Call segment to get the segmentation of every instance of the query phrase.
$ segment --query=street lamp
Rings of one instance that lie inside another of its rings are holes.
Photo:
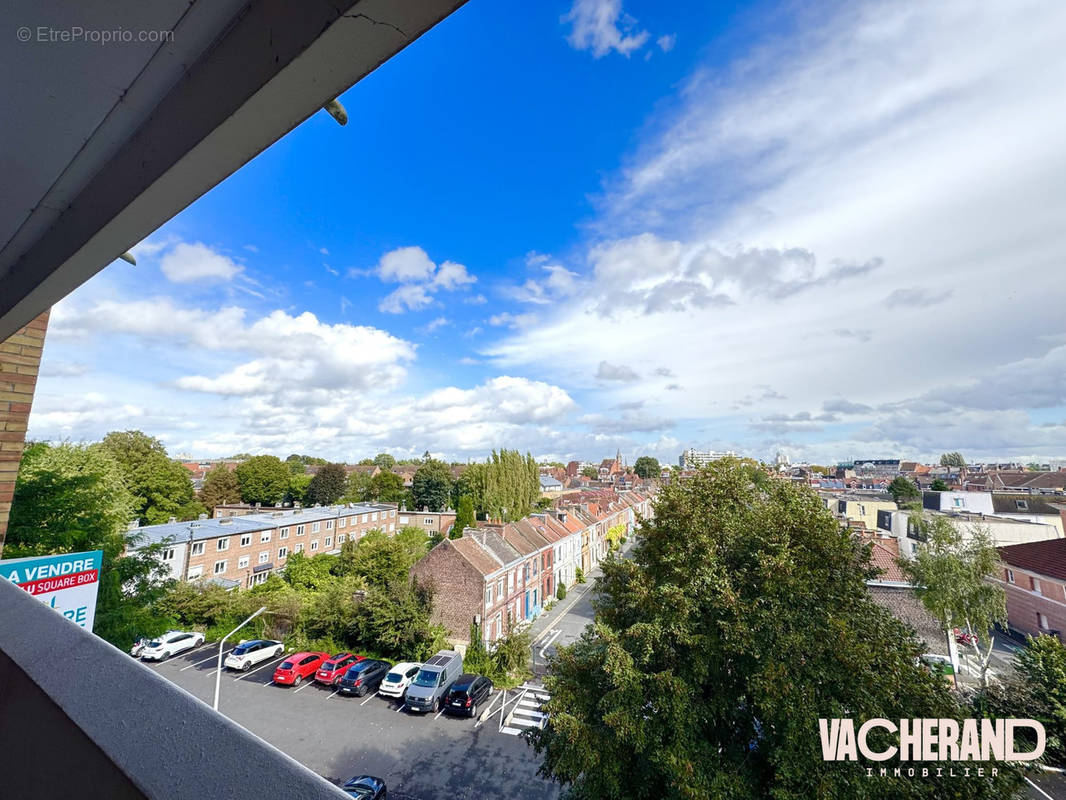
[[[260,608],[254,613],[226,635],[220,642],[216,674],[216,681],[213,707],[215,711],[218,711],[219,702],[220,682],[222,667],[222,658],[224,645],[227,639],[247,624],[253,619],[268,609],[265,606]]]

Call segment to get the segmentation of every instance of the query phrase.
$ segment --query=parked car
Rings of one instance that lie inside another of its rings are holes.
[[[963,631],[956,626],[953,630],[953,634],[957,643],[970,646],[977,646],[979,642],[977,634],[967,631]]]
[[[150,640],[146,637],[138,637],[130,648],[130,655],[136,658],[140,656]]]
[[[170,631],[154,639],[147,643],[141,652],[140,657],[144,660],[152,660],[161,661],[174,655],[199,646],[204,643],[204,634],[195,632]]]
[[[341,787],[343,791],[360,800],[387,800],[387,789],[384,780],[374,776],[364,775],[354,777],[349,780]]]
[[[441,710],[445,695],[462,672],[462,655],[456,651],[442,650],[427,661],[417,674],[406,692],[405,701],[408,710],[418,713]]]
[[[351,665],[365,658],[364,656],[349,653],[335,654],[319,666],[314,677],[315,681],[322,684],[332,686],[337,684],[340,679]]]
[[[366,695],[370,691],[376,691],[392,667],[388,662],[369,659],[362,659],[349,667],[337,684],[341,693],[348,694],[354,694],[361,697]]]
[[[240,642],[225,659],[223,663],[224,668],[247,671],[254,665],[281,655],[284,651],[284,643],[273,640],[251,640]]]
[[[404,662],[394,665],[382,681],[379,691],[382,695],[398,698],[402,698],[410,684],[421,668],[423,664],[415,662]]]
[[[324,660],[329,659],[329,654],[322,652],[300,652],[293,655],[282,662],[275,670],[273,680],[275,684],[298,686],[305,679],[313,676]]]
[[[445,711],[452,714],[460,714],[472,717],[477,716],[479,703],[486,701],[493,689],[493,682],[488,678],[465,672],[456,679],[447,695],[444,707]]]

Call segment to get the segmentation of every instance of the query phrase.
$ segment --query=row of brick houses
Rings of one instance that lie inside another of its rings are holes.
[[[651,517],[651,496],[642,493],[599,490],[569,496],[554,509],[505,524],[484,524],[477,528],[467,528],[459,538],[443,540],[411,569],[413,579],[434,589],[433,621],[444,626],[455,641],[468,644],[471,623],[479,619],[483,640],[490,645],[516,626],[538,617],[547,601],[554,597],[560,583],[572,587],[579,568],[587,575],[610,550],[608,531],[621,528],[627,536],[639,520]]]
[[[391,536],[405,525],[399,521],[396,504],[371,503],[323,507],[274,509],[266,508],[259,512],[140,527],[137,545],[166,544],[161,557],[169,569],[171,577],[181,580],[211,580],[226,587],[251,586],[264,582],[271,573],[283,569],[290,554],[302,552],[308,556],[338,552],[345,541],[357,541],[370,530],[379,529]]]

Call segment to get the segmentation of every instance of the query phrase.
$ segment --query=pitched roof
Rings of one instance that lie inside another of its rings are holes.
[[[898,544],[896,539],[890,539],[895,548],[885,542],[873,539],[870,556],[870,564],[879,569],[881,573],[873,580],[880,582],[907,583],[907,579],[896,562],[898,554]]]
[[[895,616],[915,629],[919,637],[924,643],[924,652],[947,655],[946,635],[939,624],[925,608],[917,598],[915,591],[911,588],[894,587],[871,585],[868,590],[873,600]]]
[[[1049,497],[1024,493],[1015,494],[993,493],[992,498],[993,509],[996,513],[1019,514],[1035,514],[1060,515],[1059,505],[1066,503],[1066,498],[1057,496]],[[1019,507],[1018,502],[1023,502],[1023,506]]]
[[[1061,580],[1066,580],[1066,539],[1052,539],[999,547],[998,551],[1002,560],[1007,564]]]
[[[498,570],[503,565],[472,538],[466,536],[453,540],[444,540],[443,544],[450,545],[472,566],[483,575],[488,575]]]

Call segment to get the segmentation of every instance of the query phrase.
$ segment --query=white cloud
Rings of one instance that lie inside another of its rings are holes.
[[[462,286],[468,285],[476,282],[476,278],[468,273],[465,265],[450,261],[446,261],[441,264],[433,278],[434,287],[450,291]]]
[[[438,317],[425,325],[423,329],[426,333],[432,333],[440,328],[451,324],[447,318],[443,317]]]
[[[662,35],[656,39],[656,43],[663,53],[669,52],[673,49],[676,43],[676,34],[669,34],[667,35]]]
[[[579,50],[590,50],[597,59],[613,51],[628,57],[633,52],[641,48],[651,36],[647,31],[638,29],[637,21],[623,11],[622,0],[574,0],[571,10],[562,17],[562,22],[573,24],[568,39],[572,47]]]
[[[537,318],[535,314],[514,314],[510,312],[503,312],[490,316],[488,321],[491,326],[499,327],[504,326],[514,328],[518,328],[532,324]]]
[[[569,297],[579,290],[580,286],[577,273],[551,261],[550,256],[532,252],[526,256],[527,266],[539,272],[547,273],[545,277],[528,279],[520,286],[508,288],[505,294],[520,302],[535,304],[549,304],[561,299]]]
[[[396,289],[382,299],[378,307],[381,312],[398,314],[408,310],[417,311],[428,307],[434,303],[433,299],[426,287],[419,284],[405,284]]]
[[[411,282],[427,280],[433,275],[436,266],[421,247],[409,246],[395,249],[383,255],[378,264],[377,273],[381,280],[388,282]]]
[[[374,272],[384,282],[392,282],[402,284],[379,302],[379,310],[388,313],[402,313],[409,310],[415,311],[424,309],[434,304],[434,294],[439,291],[453,291],[473,284],[478,279],[469,273],[464,265],[451,261],[445,261],[438,267],[421,247],[409,246],[390,251],[383,255]],[[361,275],[361,271],[352,269],[348,272],[353,278]]]
[[[632,369],[629,366],[612,364],[606,361],[601,361],[597,369],[595,376],[598,380],[609,381],[620,381],[627,382],[639,380],[639,375]]]
[[[229,281],[239,274],[244,268],[228,257],[199,242],[191,243],[181,242],[165,253],[160,261],[160,268],[168,280],[177,283],[184,283],[218,281]]]

